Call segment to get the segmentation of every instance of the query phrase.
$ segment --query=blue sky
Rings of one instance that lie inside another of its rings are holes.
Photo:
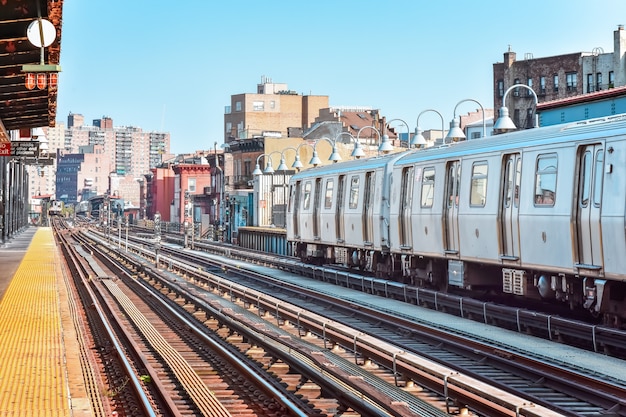
[[[539,57],[590,51],[599,46],[606,52],[613,52],[613,32],[619,24],[626,24],[626,0],[607,0],[597,3],[580,0],[528,0],[514,4],[493,0],[440,0],[436,1],[408,0],[375,1],[331,0],[302,1],[294,0],[188,0],[184,1],[144,0],[66,0],[64,4],[57,118],[65,123],[70,112],[84,114],[87,123],[106,115],[112,118],[115,126],[137,126],[147,131],[166,131],[171,133],[171,149],[175,154],[210,148],[223,142],[223,114],[232,94],[254,93],[263,75],[301,94],[328,95],[331,106],[368,106],[379,109],[388,120],[400,118],[414,130],[418,113],[431,107],[443,115],[447,127],[457,103],[465,99],[477,100],[486,108],[492,108],[492,64],[501,61],[509,46],[521,60],[527,52]],[[442,120],[432,111],[420,117],[421,129],[440,128]],[[470,101],[459,104],[458,113],[473,111],[479,106]],[[407,130],[402,122],[393,122],[400,132]]]

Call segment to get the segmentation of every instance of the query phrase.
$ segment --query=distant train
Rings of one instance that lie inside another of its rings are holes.
[[[48,207],[48,216],[60,216],[64,214],[64,202],[60,200],[51,200]]]
[[[88,200],[84,200],[77,203],[75,212],[77,216],[88,216],[89,214],[89,202]]]
[[[408,284],[433,288],[443,291],[478,291],[484,294],[509,294],[523,298],[557,301],[573,309],[585,309],[614,327],[623,327],[626,319],[626,114],[610,117],[520,131],[436,147],[326,165],[302,171],[291,178],[287,220],[287,238],[296,255],[306,262],[339,264],[367,271]]]
[[[113,218],[124,215],[124,199],[114,196],[98,195],[91,197],[88,201],[88,216],[94,219],[106,220],[101,218],[105,213]],[[105,203],[108,199],[108,204],[107,210],[104,209]]]

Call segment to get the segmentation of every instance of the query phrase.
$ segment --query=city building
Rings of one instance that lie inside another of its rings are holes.
[[[141,203],[140,209],[145,209],[145,216],[152,219],[156,213],[160,214],[162,222],[167,222],[180,231],[190,231],[193,225],[195,231],[194,236],[210,237],[215,238],[223,213],[219,213],[226,208],[224,191],[221,185],[222,177],[221,172],[224,163],[223,152],[219,154],[205,151],[198,151],[191,155],[180,155],[153,168],[145,176],[145,203]]]
[[[517,54],[510,49],[504,54],[504,62],[493,64],[494,100],[494,108],[499,109],[503,106],[504,94],[511,88],[505,104],[513,121],[518,128],[529,128],[534,126],[535,96],[538,103],[568,99],[573,97],[626,85],[626,32],[621,24],[613,33],[614,52],[605,52],[600,48],[595,48],[590,52],[579,52],[540,58],[536,58],[530,53],[526,53],[523,60],[517,60]],[[515,88],[515,84],[523,84],[531,88]]]
[[[580,121],[626,113],[626,86],[621,86],[567,98],[539,103],[537,107],[541,126]]]
[[[68,115],[66,128],[61,124],[54,128],[48,128],[49,147],[56,152],[57,158],[54,165],[43,171],[39,178],[55,178],[53,187],[49,182],[42,184],[43,179],[31,183],[30,195],[39,194],[51,194],[69,204],[74,204],[84,199],[83,192],[88,195],[109,194],[114,193],[125,200],[127,207],[139,207],[141,203],[140,183],[151,168],[161,164],[162,160],[169,157],[170,135],[164,132],[144,132],[141,128],[130,126],[115,127],[110,117],[104,116],[93,121],[91,126],[85,125],[84,116],[74,113]]]

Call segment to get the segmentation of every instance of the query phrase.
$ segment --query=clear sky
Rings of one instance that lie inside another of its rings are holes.
[[[514,3],[497,0],[396,0],[384,1],[362,0],[227,0],[169,0],[68,0],[64,2],[57,119],[66,123],[69,112],[83,114],[88,124],[104,115],[112,118],[115,126],[139,126],[145,131],[170,131],[172,153],[184,153],[212,147],[223,142],[224,109],[233,94],[254,93],[263,75],[301,94],[328,95],[331,106],[368,106],[379,109],[388,120],[402,118],[413,131],[419,112],[431,108],[442,113],[447,129],[455,106],[463,99],[473,99],[492,109],[492,64],[501,61],[509,46],[521,60],[529,52],[536,58],[577,52],[590,52],[598,46],[608,53],[613,51],[613,31],[626,22],[626,0],[607,0],[597,3],[580,0],[529,0]],[[442,121],[433,111],[420,117],[421,129],[439,129]],[[467,113],[480,107],[471,101],[460,103],[457,113]],[[407,131],[402,121],[393,123],[401,133]]]

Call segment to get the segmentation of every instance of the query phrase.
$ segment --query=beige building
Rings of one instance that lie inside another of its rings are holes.
[[[244,93],[231,96],[231,104],[225,107],[224,124],[225,129],[224,138],[224,143],[228,144],[233,140],[257,137],[287,137],[294,136],[293,133],[301,132],[312,124],[319,113],[320,109],[329,107],[329,100],[328,96],[301,95],[292,90],[288,90],[287,84],[273,83],[270,78],[263,77],[261,84],[257,84],[257,93]]]

